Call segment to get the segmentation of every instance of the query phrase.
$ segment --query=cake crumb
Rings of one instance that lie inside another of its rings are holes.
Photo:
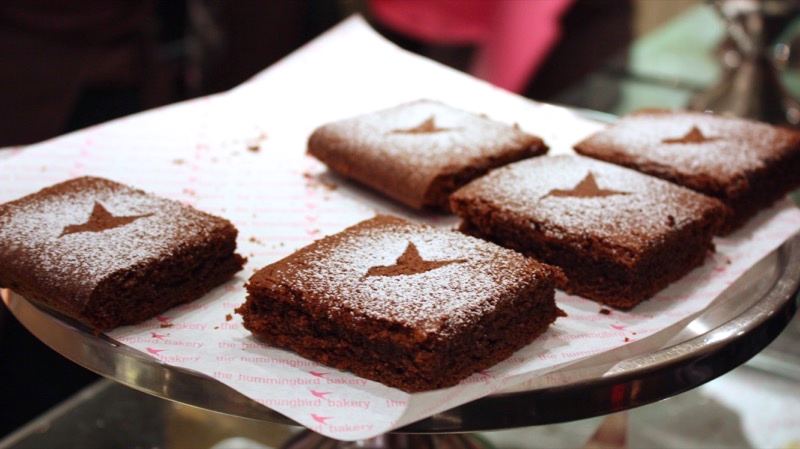
[[[261,131],[257,137],[249,141],[247,145],[247,150],[256,153],[260,151],[260,144],[269,138],[265,132]]]
[[[599,311],[600,314],[605,315],[609,315],[611,314],[611,310],[606,308],[601,308]]]
[[[173,324],[171,323],[162,323],[160,326],[160,328],[168,328],[173,327]]]
[[[227,322],[232,320],[233,318],[231,314],[226,314],[225,317],[225,321]]]
[[[323,179],[318,179],[318,180],[323,187],[331,191],[335,191],[338,187],[339,186],[331,181]]]
[[[338,185],[334,183],[334,182],[312,174],[308,172],[303,172],[302,175],[307,181],[309,187],[322,187],[329,191],[333,191],[338,189]]]

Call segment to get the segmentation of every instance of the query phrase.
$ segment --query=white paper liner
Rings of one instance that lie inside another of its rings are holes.
[[[22,149],[5,150],[0,163],[0,202],[8,201],[80,174],[102,176],[178,200],[232,220],[240,231],[239,252],[250,259],[244,271],[231,281],[200,300],[172,310],[152,320],[110,332],[109,336],[164,362],[205,373],[319,433],[341,440],[366,439],[500,390],[533,388],[565,382],[556,369],[637,341],[639,351],[649,343],[644,338],[659,332],[675,332],[679,325],[699,313],[748,268],[800,229],[800,212],[788,200],[759,215],[747,227],[728,237],[716,239],[717,252],[701,267],[630,312],[599,313],[599,304],[561,293],[556,298],[569,317],[558,320],[545,335],[504,362],[468,378],[456,387],[413,395],[308,361],[288,352],[264,346],[251,337],[233,311],[245,300],[244,284],[252,272],[325,235],[333,234],[380,211],[440,226],[454,226],[455,218],[413,212],[327,172],[322,164],[305,155],[306,139],[314,128],[326,122],[422,98],[435,99],[509,123],[518,123],[523,129],[544,138],[554,154],[571,152],[571,145],[605,125],[564,109],[540,104],[505,92],[461,73],[398,49],[371,30],[362,19],[355,16],[232,91],[138,114]]]

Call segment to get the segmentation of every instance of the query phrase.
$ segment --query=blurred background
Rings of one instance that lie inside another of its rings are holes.
[[[144,0],[4,0],[0,6],[0,133],[0,147],[28,144],[141,110],[229,89],[254,75],[351,14],[361,13],[381,32],[399,45],[537,100],[551,101],[640,36],[694,4],[696,0],[561,0],[493,2],[478,0],[420,2],[385,0],[174,0],[166,1]],[[513,7],[496,8],[492,3]],[[501,79],[508,72],[513,79]]]

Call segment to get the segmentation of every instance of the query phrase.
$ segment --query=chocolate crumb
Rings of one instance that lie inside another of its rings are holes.
[[[601,308],[599,311],[600,314],[605,315],[609,315],[611,314],[611,310],[606,308]]]
[[[331,181],[304,171],[302,175],[307,181],[309,187],[313,187],[315,188],[320,186],[330,191],[336,190],[338,187],[338,185]]]
[[[256,138],[252,139],[247,143],[247,147],[248,151],[256,153],[260,151],[260,146],[261,142],[264,142],[268,138],[267,134],[262,131]]]

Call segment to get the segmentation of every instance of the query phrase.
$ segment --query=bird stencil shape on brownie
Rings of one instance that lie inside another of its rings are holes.
[[[435,116],[431,116],[423,122],[415,127],[404,129],[396,129],[391,131],[391,134],[429,134],[441,132],[457,130],[459,128],[455,128],[437,127],[435,120]]]
[[[570,197],[583,198],[604,197],[616,195],[626,195],[630,192],[619,191],[606,189],[601,189],[598,185],[592,172],[590,171],[586,176],[575,188],[567,190],[559,189],[552,189],[545,197],[555,196],[556,197]]]
[[[398,276],[419,274],[434,270],[447,265],[466,262],[465,259],[438,261],[425,261],[420,255],[417,248],[413,242],[409,242],[403,254],[397,258],[396,265],[384,266],[374,266],[369,269],[364,277],[377,276]]]
[[[661,143],[670,144],[696,144],[710,142],[718,139],[715,137],[709,137],[705,136],[701,130],[697,126],[693,126],[684,136],[677,138],[671,138],[663,139]]]
[[[138,219],[151,216],[152,214],[137,215],[131,216],[114,216],[99,202],[95,200],[93,209],[86,223],[69,225],[65,227],[59,237],[70,234],[84,232],[99,232],[124,226]]]

